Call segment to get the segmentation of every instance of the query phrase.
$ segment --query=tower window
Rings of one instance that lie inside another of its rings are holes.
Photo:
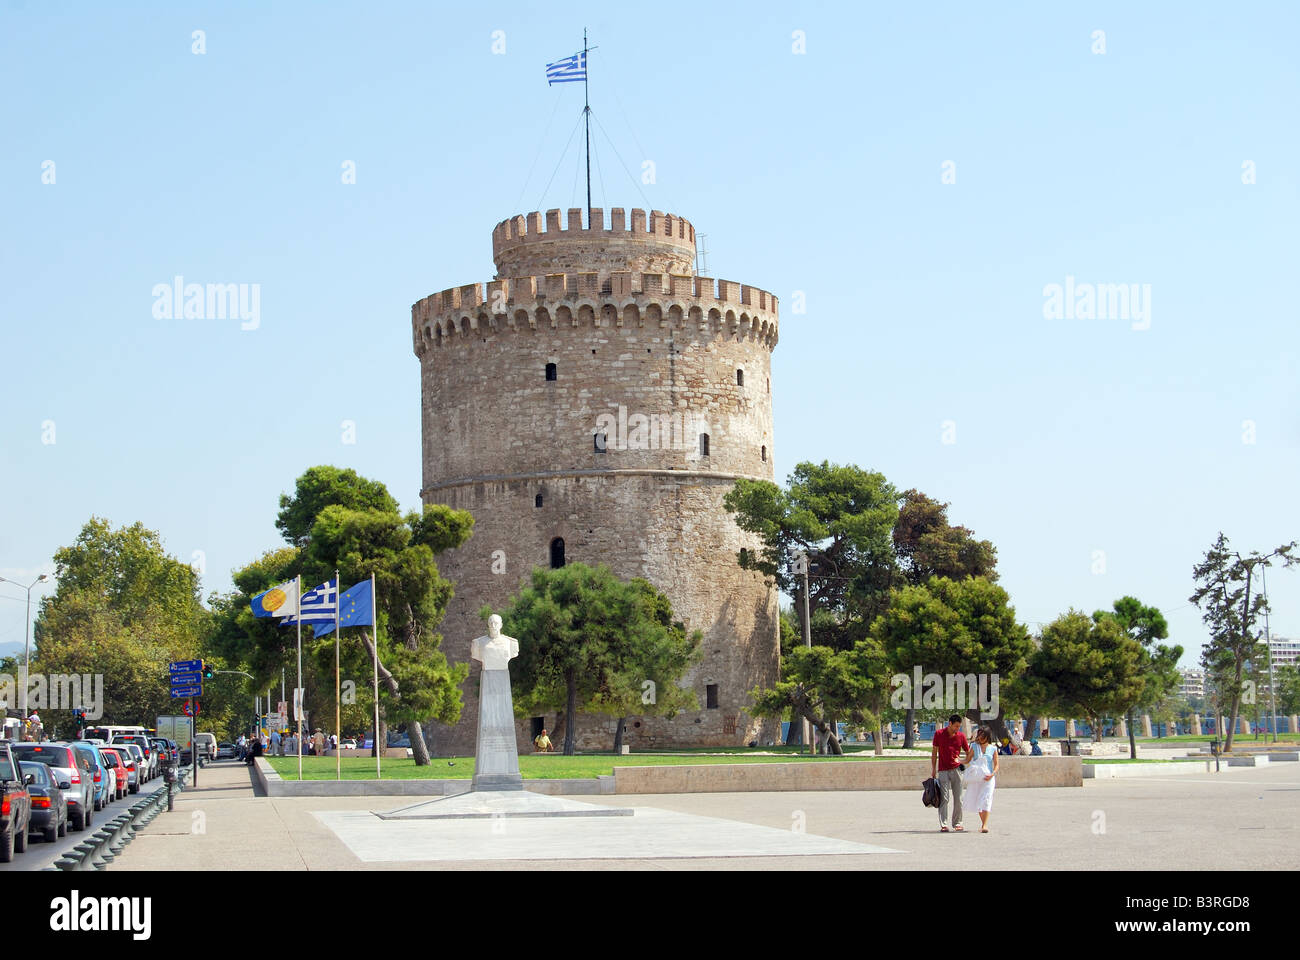
[[[706,709],[718,709],[718,696],[719,684],[710,684],[706,686]]]
[[[742,566],[748,562],[749,556],[748,548],[741,548],[739,551],[739,559]]]
[[[744,374],[742,369],[736,369],[736,381],[738,386],[744,386]]]
[[[545,380],[549,382],[557,380],[557,365],[554,363],[547,363],[545,369]]]
[[[565,544],[563,539],[557,537],[552,540],[550,544],[550,568],[555,569],[562,568],[565,564]]]
[[[766,462],[766,447],[764,444],[761,448],[761,458],[763,462]]]
[[[597,432],[593,434],[594,453],[603,454],[607,451],[607,435],[603,432]]]
[[[543,505],[543,495],[539,493],[535,497],[535,507],[540,509]]]
[[[700,436],[700,455],[706,457],[710,456],[709,439],[710,441],[709,434],[703,432]]]

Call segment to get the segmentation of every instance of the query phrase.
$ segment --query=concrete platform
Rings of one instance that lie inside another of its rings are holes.
[[[513,818],[532,818],[633,816],[632,809],[607,807],[521,790],[485,791],[479,790],[432,800],[385,812],[374,811],[375,816],[384,821]]]
[[[616,819],[583,817],[564,820],[494,818],[490,823],[406,818],[382,819],[376,814],[350,812],[317,812],[314,817],[331,829],[356,857],[366,863],[468,861],[556,861],[727,858],[899,854],[901,850],[740,822],[652,808],[623,808],[620,812],[636,816]],[[537,798],[581,806],[585,802]]]

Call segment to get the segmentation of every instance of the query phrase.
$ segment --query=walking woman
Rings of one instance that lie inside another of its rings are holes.
[[[993,738],[987,727],[981,727],[976,733],[976,742],[972,750],[972,757],[966,778],[966,785],[962,801],[963,808],[978,811],[981,824],[981,833],[988,833],[988,822],[999,764],[997,748],[993,744]]]

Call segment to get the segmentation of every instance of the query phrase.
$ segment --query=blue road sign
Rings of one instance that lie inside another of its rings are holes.
[[[191,672],[173,672],[170,677],[171,684],[175,686],[198,684],[202,683],[202,674],[196,670]]]
[[[171,687],[171,697],[176,698],[196,697],[202,695],[202,690],[201,685],[196,685],[176,686]]]
[[[202,668],[202,661],[198,659],[170,662],[169,667],[171,673],[196,672],[201,672]]]

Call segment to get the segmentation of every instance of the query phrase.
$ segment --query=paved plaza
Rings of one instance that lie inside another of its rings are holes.
[[[411,806],[410,797],[271,799],[257,796],[248,767],[225,761],[201,771],[199,787],[176,796],[174,812],[160,814],[124,851],[112,870],[663,869],[915,870],[919,869],[1276,870],[1300,868],[1300,763],[1228,769],[1219,774],[1085,781],[1081,788],[1023,788],[997,791],[988,835],[978,834],[978,819],[970,815],[965,834],[939,834],[936,812],[921,805],[919,791],[688,794],[590,797],[591,803],[636,809],[633,817],[387,822],[370,813]]]

